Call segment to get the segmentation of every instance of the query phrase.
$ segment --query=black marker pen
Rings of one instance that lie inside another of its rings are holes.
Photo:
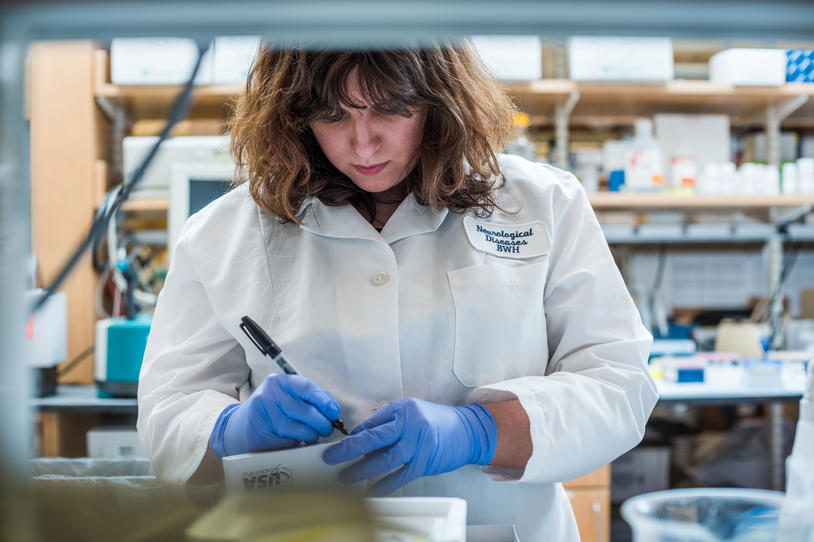
[[[293,375],[300,374],[283,356],[281,348],[271,339],[259,325],[248,316],[242,316],[240,326],[239,326],[260,351],[264,355],[271,357],[285,374]],[[349,435],[348,434],[340,417],[335,420],[331,420],[331,425],[345,435]]]

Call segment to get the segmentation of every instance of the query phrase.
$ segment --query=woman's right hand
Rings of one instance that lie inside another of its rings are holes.
[[[333,430],[331,421],[339,417],[340,407],[336,400],[327,392],[323,390],[312,380],[299,375],[273,374],[268,376],[244,403],[236,403],[225,408],[216,422],[210,438],[210,447],[218,457],[291,447],[301,441],[309,443],[316,442],[320,436],[329,436]]]

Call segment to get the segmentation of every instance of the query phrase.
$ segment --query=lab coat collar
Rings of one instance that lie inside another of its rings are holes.
[[[436,209],[419,204],[411,192],[401,203],[380,233],[351,205],[331,206],[325,204],[315,197],[305,199],[297,217],[302,221],[304,229],[319,235],[343,238],[363,238],[391,243],[410,236],[434,231],[442,224],[448,213],[446,208]]]

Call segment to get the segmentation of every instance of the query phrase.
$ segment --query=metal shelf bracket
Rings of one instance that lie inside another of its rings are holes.
[[[559,168],[564,169],[568,169],[568,159],[569,137],[568,125],[569,117],[580,98],[580,93],[577,91],[572,91],[565,102],[555,107],[555,138],[556,136],[554,165]]]
[[[805,95],[795,96],[778,104],[769,105],[764,114],[767,151],[767,163],[773,165],[779,165],[780,161],[780,126],[782,121],[787,118],[806,103],[809,97]]]

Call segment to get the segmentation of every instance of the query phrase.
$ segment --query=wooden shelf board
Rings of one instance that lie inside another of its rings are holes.
[[[660,84],[598,83],[581,83],[565,80],[540,80],[527,83],[507,84],[508,90],[516,96],[522,108],[532,113],[535,121],[544,123],[553,122],[554,107],[564,102],[571,92],[580,92],[580,98],[571,115],[571,119],[589,119],[578,121],[585,125],[602,124],[602,119],[620,119],[624,125],[627,118],[638,116],[650,116],[661,113],[724,114],[733,117],[733,125],[745,125],[754,124],[754,117],[771,105],[775,105],[797,96],[808,96],[810,100],[785,121],[788,126],[814,127],[814,84],[792,83],[777,87],[739,87],[695,80],[678,80]]]
[[[603,192],[591,195],[590,200],[594,209],[600,211],[605,210],[628,209],[632,210],[647,209],[678,209],[697,210],[712,209],[767,209],[773,207],[791,207],[809,204],[814,206],[814,195],[808,196],[675,196],[655,194],[632,194]],[[169,206],[168,198],[155,197],[128,200],[124,205],[124,210],[135,211],[166,211]]]
[[[183,85],[159,86],[121,86],[110,83],[104,83],[96,87],[95,93],[96,97],[102,97],[117,100],[151,100],[172,102],[183,89]],[[220,101],[238,96],[244,88],[240,85],[197,85],[194,90],[194,96],[199,100]]]
[[[508,91],[519,94],[531,94],[556,97],[567,95],[577,90],[583,96],[633,96],[650,99],[668,99],[705,100],[710,98],[747,99],[760,99],[776,103],[788,98],[800,95],[814,96],[814,84],[806,83],[790,83],[780,86],[738,86],[718,84],[702,80],[676,80],[663,83],[581,83],[568,80],[552,79],[544,79],[527,83],[513,83],[507,85]]]
[[[153,198],[147,198],[131,199],[125,202],[122,207],[127,211],[167,211],[169,207],[169,198],[155,197]]]
[[[772,207],[799,206],[808,204],[814,205],[814,195],[802,196],[740,196],[736,195],[708,196],[675,196],[656,194],[638,194],[610,193],[606,192],[590,195],[590,201],[595,210],[605,210],[628,209],[632,210],[647,209],[682,209],[693,210],[716,209],[767,209]]]

